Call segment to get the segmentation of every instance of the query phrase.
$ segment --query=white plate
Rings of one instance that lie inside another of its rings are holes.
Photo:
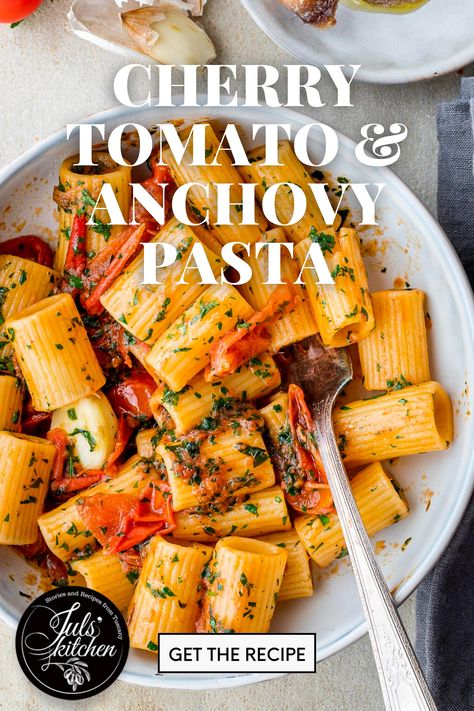
[[[378,218],[382,227],[364,230],[361,234],[372,255],[366,258],[371,289],[392,287],[394,279],[400,276],[429,294],[427,307],[434,325],[429,334],[433,378],[441,382],[452,397],[455,409],[456,437],[449,451],[406,458],[388,467],[405,488],[411,511],[410,516],[376,537],[386,545],[378,559],[398,604],[404,601],[435,563],[447,545],[462,516],[474,485],[474,465],[473,458],[474,422],[468,413],[473,410],[468,394],[474,391],[474,308],[471,290],[454,251],[440,228],[417,199],[397,177],[387,169],[364,168],[354,161],[354,143],[340,135],[340,153],[331,168],[335,175],[344,175],[358,182],[386,182],[387,186],[379,200]],[[36,145],[0,172],[0,223],[4,236],[15,234],[19,226],[24,234],[33,232],[52,239],[57,229],[51,195],[61,161],[76,150],[76,146],[67,142],[62,131]],[[318,632],[318,660],[337,652],[364,634],[366,627],[348,560],[344,559],[327,571],[315,572],[316,592],[313,598],[282,603],[274,619],[272,631]],[[237,108],[214,109],[148,109],[136,111],[116,108],[89,119],[95,123],[106,123],[108,128],[131,121],[149,125],[175,118],[212,117],[220,121],[234,122],[246,130],[251,123],[280,122],[292,124],[294,131],[307,123],[307,117],[285,109],[277,114],[274,110]],[[122,678],[137,684],[175,688],[208,688],[227,687],[259,681],[272,675],[225,676],[221,674],[156,676],[156,659],[150,654],[132,652]],[[18,592],[33,590],[30,568],[7,548],[0,549],[0,615],[13,626],[28,603]],[[322,147],[314,142],[310,152],[319,155]],[[408,538],[413,540],[402,553],[401,544]],[[382,250],[376,253],[376,242]],[[432,505],[425,511],[428,499]]]
[[[474,2],[470,0],[431,0],[417,11],[407,14],[396,14],[365,12],[354,10],[341,4],[337,12],[337,25],[327,30],[320,30],[303,22],[293,13],[282,6],[278,0],[241,0],[244,6],[261,29],[277,44],[304,63],[316,65],[331,64],[362,64],[356,76],[360,80],[384,84],[401,83],[427,79],[459,69],[474,61]]]

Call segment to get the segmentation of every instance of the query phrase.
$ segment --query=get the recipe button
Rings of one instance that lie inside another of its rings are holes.
[[[158,634],[158,673],[214,673],[218,664],[219,672],[246,673],[250,672],[257,673],[263,672],[272,673],[314,673],[316,669],[316,634],[311,633],[295,634],[233,634],[229,635],[201,634],[170,634]]]

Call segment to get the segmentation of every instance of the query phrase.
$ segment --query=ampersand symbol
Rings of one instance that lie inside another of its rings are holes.
[[[385,128],[381,124],[371,123],[362,127],[361,132],[364,140],[357,144],[355,154],[359,163],[370,166],[387,166],[396,162],[400,158],[401,149],[399,144],[408,137],[408,129],[404,124],[398,123],[393,123],[389,128],[389,134],[385,136]]]

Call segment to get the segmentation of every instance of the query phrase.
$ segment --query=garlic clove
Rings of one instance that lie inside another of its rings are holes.
[[[162,64],[206,64],[216,57],[215,49],[210,39],[204,30],[179,9],[175,9],[177,4],[172,0],[168,3],[164,2],[154,8],[142,8],[123,13],[121,17],[126,29],[136,45],[137,49]]]

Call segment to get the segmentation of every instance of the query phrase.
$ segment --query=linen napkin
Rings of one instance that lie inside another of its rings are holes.
[[[472,711],[474,707],[474,496],[462,522],[441,559],[418,588],[416,606],[416,652],[439,711]],[[474,280],[474,77],[462,79],[460,96],[458,100],[440,105],[438,111],[439,162],[438,167],[438,219],[459,255],[472,285]]]

